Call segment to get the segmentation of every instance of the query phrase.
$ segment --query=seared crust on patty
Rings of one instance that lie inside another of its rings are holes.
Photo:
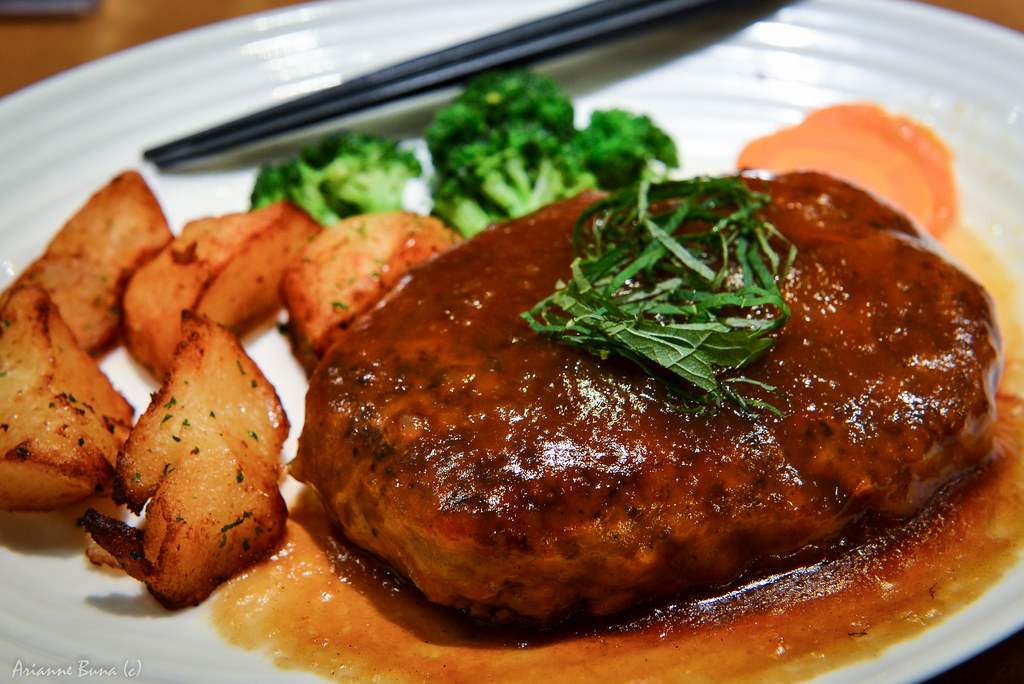
[[[699,584],[730,581],[756,560],[836,538],[870,510],[896,518],[913,515],[944,483],[987,459],[992,447],[996,389],[1002,365],[992,304],[983,288],[934,249],[902,215],[859,190],[821,174],[794,174],[754,183],[774,198],[764,215],[801,250],[782,290],[794,314],[770,351],[744,374],[780,389],[786,398],[786,416],[749,416],[728,408],[708,417],[673,411],[664,388],[633,368],[539,337],[519,316],[568,275],[573,221],[596,196],[590,193],[489,230],[415,268],[389,297],[341,336],[311,377],[305,424],[291,472],[316,490],[345,535],[413,581],[430,599],[496,622],[521,620],[545,626],[578,611],[598,615]]]

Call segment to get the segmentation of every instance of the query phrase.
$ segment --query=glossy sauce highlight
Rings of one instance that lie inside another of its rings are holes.
[[[681,681],[724,680],[742,682],[801,680],[877,655],[896,643],[918,635],[976,598],[1017,561],[1024,536],[1024,490],[1019,448],[1024,438],[1024,411],[1015,396],[1021,393],[1016,356],[1010,356],[999,407],[998,449],[989,463],[946,489],[912,522],[900,528],[878,527],[864,539],[847,539],[818,557],[776,574],[767,564],[735,586],[662,600],[603,621],[576,622],[542,633],[491,627],[427,602],[417,590],[402,583],[335,534],[313,496],[304,495],[293,505],[286,541],[279,553],[221,588],[213,602],[214,622],[228,641],[243,648],[266,652],[281,668],[311,671],[333,680],[436,681],[452,684],[485,681],[531,681],[556,671],[564,681]],[[991,258],[975,241],[953,237],[958,257],[974,272],[994,273]],[[1011,279],[985,277],[1002,311],[1010,311]],[[1007,350],[1019,350],[1016,328],[1004,324]]]

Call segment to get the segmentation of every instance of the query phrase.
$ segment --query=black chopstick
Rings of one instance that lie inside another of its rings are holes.
[[[142,156],[160,168],[169,168],[331,119],[444,87],[455,85],[476,74],[489,70],[521,66],[606,40],[623,37],[646,26],[664,26],[666,20],[680,18],[688,11],[713,0],[600,0],[397,64],[347,82],[291,100],[267,109],[146,150]]]

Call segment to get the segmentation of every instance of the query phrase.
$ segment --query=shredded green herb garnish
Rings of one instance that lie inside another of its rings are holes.
[[[796,248],[758,213],[771,199],[750,189],[739,176],[635,184],[615,193],[584,210],[574,229],[575,257],[571,267],[571,280],[558,283],[557,290],[522,315],[538,334],[586,349],[604,358],[617,354],[639,365],[652,377],[667,386],[678,400],[677,409],[702,412],[717,410],[725,400],[736,403],[743,411],[782,413],[769,402],[742,394],[738,387],[745,383],[773,393],[777,390],[735,372],[756,360],[774,343],[771,334],[786,324],[791,314],[777,286],[795,259]]]

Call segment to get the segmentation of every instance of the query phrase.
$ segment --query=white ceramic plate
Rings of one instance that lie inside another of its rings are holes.
[[[729,171],[743,142],[800,119],[808,110],[840,101],[869,100],[928,123],[954,149],[965,222],[1024,278],[1024,196],[1019,179],[1024,157],[1024,36],[928,6],[894,0],[804,0],[779,8],[743,29],[724,22],[702,26],[698,38],[678,28],[551,66],[552,72],[577,96],[582,116],[592,107],[620,106],[650,114],[676,137],[690,172]],[[175,229],[188,219],[245,209],[253,168],[163,175],[141,163],[143,148],[392,61],[575,3],[549,0],[484,3],[474,0],[347,0],[298,6],[215,25],[136,48],[74,70],[0,100],[0,288],[41,251],[51,235],[91,193],[124,168],[139,168],[151,183]],[[136,581],[92,569],[82,556],[74,516],[0,515],[0,677],[108,682],[112,675],[78,667],[112,669],[151,682],[303,682],[302,675],[277,671],[267,658],[227,647],[210,627],[203,608],[171,614],[158,610]],[[1024,625],[1024,565],[1023,561],[976,603],[914,640],[896,645],[873,660],[824,676],[826,681],[910,681],[943,670]],[[271,332],[245,342],[279,390],[295,427],[285,458],[290,458],[301,423],[304,382],[281,336]],[[153,388],[118,351],[103,362],[106,371],[139,409]],[[397,134],[413,132],[424,122],[422,105],[401,116],[392,111],[382,125]],[[73,672],[44,677],[46,668],[73,668]]]

